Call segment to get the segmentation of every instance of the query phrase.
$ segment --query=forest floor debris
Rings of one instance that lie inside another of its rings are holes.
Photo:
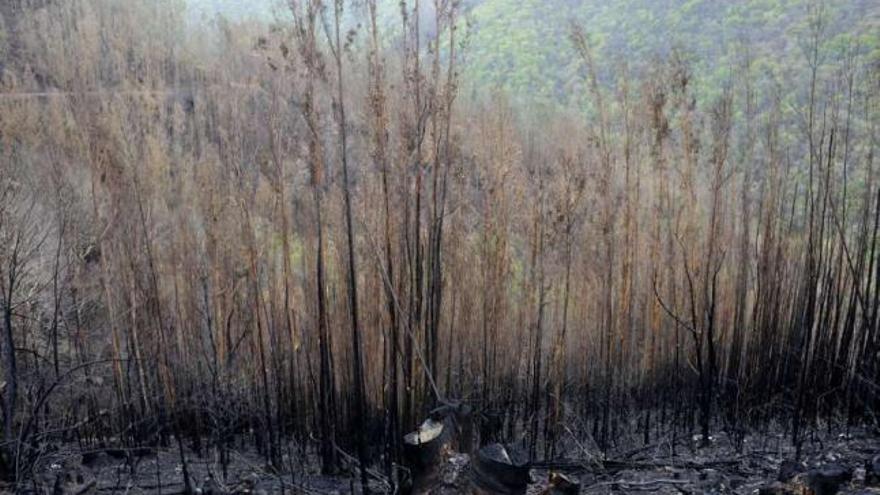
[[[576,457],[578,450],[570,450],[572,456],[552,461],[534,462],[526,495],[576,493],[552,487],[551,477],[562,486],[561,478],[580,485],[580,494],[649,493],[674,494],[730,493],[735,494],[880,494],[880,485],[876,471],[880,458],[880,434],[855,428],[847,434],[822,432],[811,434],[804,443],[802,463],[794,463],[794,450],[782,432],[746,435],[739,447],[725,434],[716,435],[710,445],[703,447],[693,440],[677,443],[674,457],[669,442],[638,449],[638,453],[627,458],[623,452],[609,455],[608,461],[581,460]],[[120,456],[113,450],[83,454],[71,446],[46,456],[32,482],[19,488],[19,492],[65,495],[94,493],[165,494],[184,493],[183,470],[176,449],[144,450],[137,456]],[[253,452],[234,452],[225,477],[216,459],[199,457],[188,451],[188,468],[194,490],[202,494],[275,493],[342,495],[361,492],[356,473],[327,477],[318,474],[317,462],[285,459],[294,473],[274,474],[266,468],[265,460]],[[433,483],[418,492],[426,494],[473,494],[473,483],[472,456],[450,451],[444,455]],[[389,485],[376,479],[371,488],[376,493],[389,493]],[[840,481],[826,484],[828,478]]]

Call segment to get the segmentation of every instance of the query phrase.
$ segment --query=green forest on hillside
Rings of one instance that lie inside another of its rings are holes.
[[[769,83],[785,85],[787,80],[804,76],[803,50],[812,0],[751,0],[735,1],[683,0],[462,0],[465,51],[463,55],[463,85],[473,91],[500,90],[521,101],[560,104],[583,103],[583,69],[570,40],[570,30],[573,23],[584,27],[597,51],[606,81],[629,71],[643,71],[650,62],[678,49],[693,62],[696,81],[702,93],[718,96],[721,87],[742,67],[744,57],[750,57],[754,73]],[[872,0],[828,0],[818,5],[823,9],[827,41],[824,46],[826,63],[833,64],[849,50],[876,52],[880,49],[880,13]],[[190,12],[203,21],[219,14],[231,20],[254,18],[269,20],[285,14],[285,0],[188,0]],[[393,30],[399,23],[399,0],[381,0],[379,4],[379,18]],[[430,2],[423,2],[423,8],[430,14]],[[361,25],[357,17],[351,24]]]

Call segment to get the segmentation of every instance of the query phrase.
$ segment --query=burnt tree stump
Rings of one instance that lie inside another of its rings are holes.
[[[438,465],[445,450],[447,450],[452,439],[452,432],[453,426],[449,420],[437,420],[429,418],[420,425],[418,429],[404,436],[404,457],[408,466],[412,471],[414,478],[424,474],[433,469]]]
[[[818,495],[834,495],[838,493],[842,485],[852,480],[853,470],[839,464],[828,464],[812,470],[807,474],[807,485],[813,494]]]
[[[409,468],[411,475],[410,493],[429,493],[443,483],[440,475],[453,452],[471,453],[472,440],[471,406],[458,402],[448,402],[431,411],[428,418],[414,431],[404,436],[403,443],[404,464]]]
[[[471,465],[471,482],[473,493],[477,495],[499,494],[506,495],[524,495],[531,480],[528,464],[511,451],[501,444],[490,444],[480,449],[475,455]]]

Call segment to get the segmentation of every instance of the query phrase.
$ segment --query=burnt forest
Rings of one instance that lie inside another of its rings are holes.
[[[0,0],[0,494],[326,494],[475,495],[671,494],[880,495],[880,2],[858,0]]]

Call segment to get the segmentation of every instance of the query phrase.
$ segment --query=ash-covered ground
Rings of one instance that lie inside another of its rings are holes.
[[[610,452],[605,457],[586,443],[569,439],[560,455],[551,460],[535,463],[529,470],[530,482],[523,494],[574,493],[604,494],[625,493],[697,494],[702,493],[788,493],[824,495],[828,493],[863,494],[880,493],[880,435],[875,431],[860,428],[847,431],[830,431],[823,429],[808,433],[804,441],[801,463],[795,462],[795,450],[781,429],[777,432],[746,434],[739,444],[722,432],[714,436],[708,446],[702,446],[699,438],[678,438],[674,448],[669,438],[653,444]],[[9,491],[65,495],[94,493],[163,494],[185,493],[180,452],[175,448],[128,451],[116,449],[86,451],[85,455],[77,448],[70,446],[46,455],[38,464],[38,471],[25,483],[5,488]],[[361,492],[359,476],[353,467],[338,476],[321,476],[315,459],[303,459],[292,447],[282,475],[267,468],[265,460],[253,452],[231,450],[225,475],[215,455],[200,456],[185,448],[191,485],[195,493],[212,494],[254,493],[344,494]],[[460,494],[506,493],[474,486],[474,456],[446,449],[437,462],[433,475],[415,488],[415,493]],[[392,487],[383,472],[371,471],[371,491],[378,493],[403,493],[407,487]],[[564,488],[553,485],[560,478],[576,485]],[[825,475],[840,478],[830,484],[823,481]]]

